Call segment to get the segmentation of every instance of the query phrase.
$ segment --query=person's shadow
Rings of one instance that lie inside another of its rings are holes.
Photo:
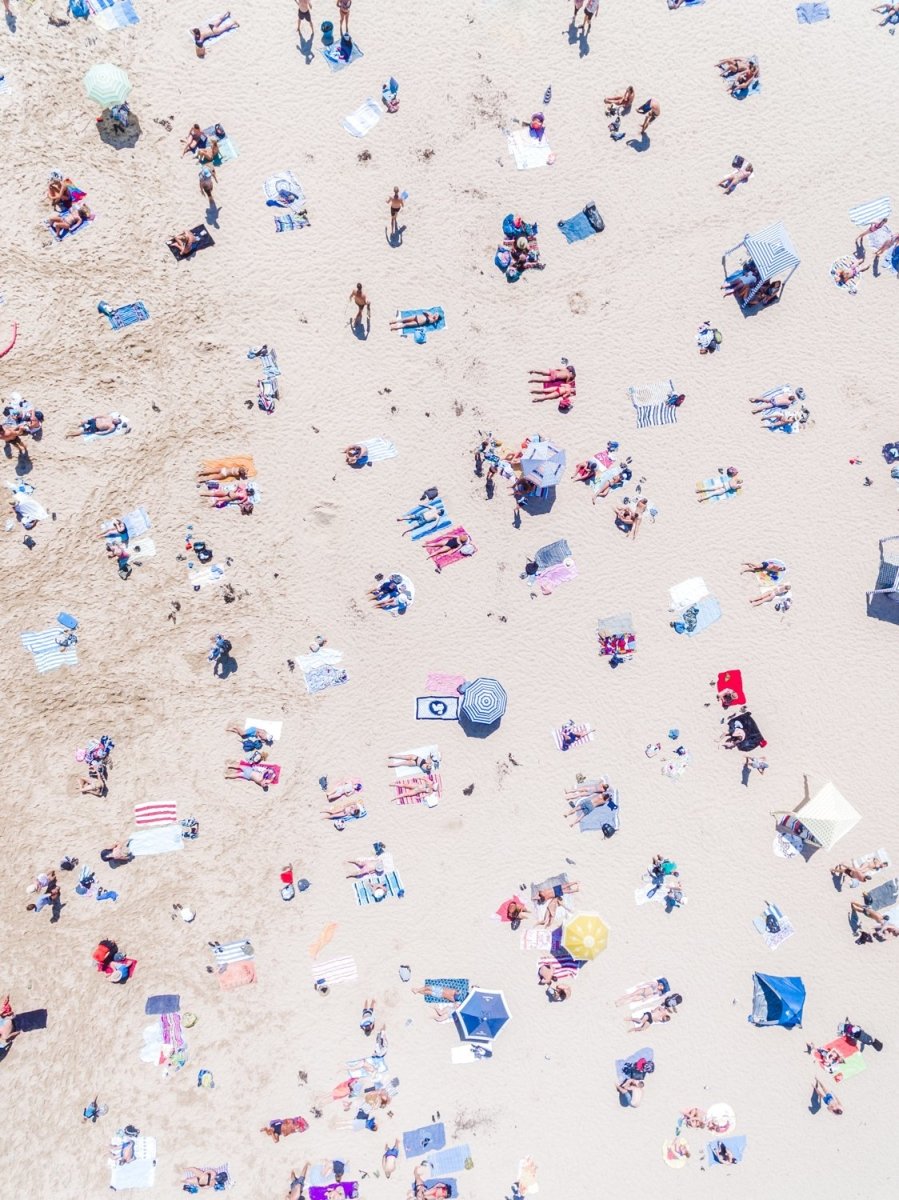
[[[639,138],[632,138],[627,140],[626,144],[635,151],[639,153],[643,153],[649,149],[651,144],[648,133],[642,132]]]
[[[809,1105],[809,1111],[812,1115],[816,1115],[821,1109],[821,1098],[817,1091],[813,1090]]]
[[[205,218],[207,224],[219,230],[218,216],[219,218],[220,208],[214,199],[211,199],[206,209]]]
[[[17,17],[10,11],[6,11],[5,16],[6,24],[11,34],[15,34],[17,27]]]
[[[215,677],[222,679],[226,679],[237,672],[239,668],[237,661],[232,655],[229,654],[220,656],[215,662],[213,672]]]
[[[350,319],[350,326],[354,335],[358,340],[363,341],[367,340],[370,332],[371,324],[370,314],[368,314],[364,323],[360,316]]]
[[[751,774],[751,769],[748,765],[744,763],[741,773],[741,782],[744,787],[748,787]]]
[[[385,235],[388,245],[394,248],[400,247],[403,243],[403,235],[407,226],[403,225],[397,227],[396,232],[392,232],[388,229],[385,229]]]
[[[298,50],[303,57],[306,65],[310,65],[315,56],[313,49],[313,34],[305,38],[301,32],[299,35]]]

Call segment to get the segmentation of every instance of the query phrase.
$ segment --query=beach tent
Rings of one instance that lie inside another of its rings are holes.
[[[754,988],[752,1013],[747,1019],[756,1026],[780,1025],[789,1028],[801,1026],[803,1009],[806,996],[805,987],[800,977],[778,977],[755,973],[753,977]]]
[[[750,300],[765,283],[786,272],[785,284],[800,263],[796,250],[784,226],[778,222],[755,234],[746,234],[740,244],[725,252],[725,257],[743,248],[754,263],[759,273],[759,281],[749,294],[746,300]]]
[[[827,782],[812,797],[797,808],[796,812],[779,812],[772,814],[779,817],[794,815],[808,831],[811,836],[811,840],[824,849],[830,849],[857,824],[861,816],[834,786],[832,782]]]

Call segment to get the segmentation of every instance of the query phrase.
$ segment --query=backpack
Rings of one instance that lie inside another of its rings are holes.
[[[781,926],[775,917],[771,913],[767,913],[765,920],[766,927],[769,933],[775,934],[781,932]]]
[[[601,827],[602,832],[605,838],[608,839],[614,835],[616,831],[612,825],[608,823],[604,823]]]

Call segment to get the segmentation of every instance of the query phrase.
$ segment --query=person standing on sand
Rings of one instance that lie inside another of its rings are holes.
[[[312,33],[314,34],[314,27],[311,14],[311,0],[297,0],[298,9],[297,32],[299,36],[302,36],[302,21],[308,21]]]
[[[393,195],[387,199],[390,211],[390,218],[391,222],[390,229],[391,235],[396,235],[398,231],[397,219],[400,212],[404,206],[404,202],[399,193],[399,186],[393,188]]]
[[[211,205],[214,203],[213,198],[213,180],[217,181],[217,175],[214,167],[209,167],[203,166],[199,173],[199,186],[201,194],[205,196]]]
[[[361,282],[357,282],[355,290],[351,293],[349,298],[354,301],[357,307],[357,311],[353,325],[357,326],[362,324],[362,313],[365,308],[369,321],[371,316],[370,303],[365,293]]]
[[[349,16],[352,0],[336,0],[338,10],[340,14],[339,25],[339,33],[348,35],[348,28]]]
[[[649,126],[660,116],[660,105],[657,99],[653,98],[649,98],[644,104],[638,107],[637,112],[644,115],[644,120],[641,129],[641,135],[646,135]]]

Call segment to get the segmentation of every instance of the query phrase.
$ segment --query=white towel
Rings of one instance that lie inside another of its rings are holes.
[[[354,137],[364,137],[380,120],[383,114],[383,107],[372,98],[368,98],[357,110],[343,119],[343,128]]]
[[[310,963],[310,970],[313,980],[321,979],[330,984],[341,982],[355,982],[358,977],[357,967],[354,959],[350,956],[345,956],[319,963]]]
[[[408,755],[421,759],[431,756],[440,761],[439,745],[426,745],[421,747],[399,752],[397,757]],[[393,768],[396,779],[403,779],[415,776],[423,777],[424,773],[417,766],[409,764]]]
[[[542,140],[531,137],[528,129],[523,128],[508,134],[507,139],[509,150],[519,170],[533,169],[547,166],[552,153],[545,136]]]
[[[397,447],[390,441],[382,437],[365,439],[360,444],[365,448],[368,461],[373,462],[381,461],[398,456]]]
[[[245,730],[253,727],[263,729],[275,741],[279,740],[281,736],[283,726],[283,722],[264,718],[250,717],[245,717],[244,726]]]
[[[129,550],[132,557],[137,558],[149,558],[155,556],[156,552],[155,542],[151,538],[143,537],[139,542],[129,543]]]
[[[175,852],[183,850],[184,840],[182,836],[180,824],[174,824],[138,830],[132,835],[127,844],[128,851],[136,857]]]
[[[213,564],[198,571],[196,568],[188,570],[187,583],[192,590],[198,590],[209,584],[219,583],[224,578],[225,569],[217,564]]]

